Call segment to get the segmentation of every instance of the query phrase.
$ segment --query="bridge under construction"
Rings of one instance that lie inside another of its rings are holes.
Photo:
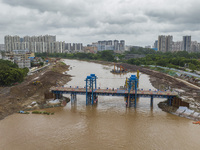
[[[56,98],[60,98],[63,94],[71,94],[71,103],[75,103],[77,100],[77,95],[86,95],[86,105],[93,105],[98,103],[98,96],[119,96],[124,97],[124,98],[126,102],[126,107],[130,107],[134,106],[136,109],[137,103],[137,98],[142,97],[149,97],[150,99],[150,106],[153,107],[153,99],[156,98],[166,98],[168,101],[168,105],[172,105],[173,98],[177,96],[179,94],[175,93],[177,92],[153,90],[155,91],[149,90],[138,89],[138,76],[133,75],[132,74],[130,78],[126,79],[125,85],[123,89],[121,88],[114,89],[108,88],[105,89],[97,88],[97,77],[95,74],[91,74],[91,75],[86,77],[85,81],[87,85],[83,88],[79,88],[79,86],[74,87],[76,88],[68,87],[52,87],[50,92],[54,93]]]

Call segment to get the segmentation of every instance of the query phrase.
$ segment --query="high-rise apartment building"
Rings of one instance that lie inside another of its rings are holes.
[[[173,40],[173,36],[168,35],[167,37],[166,35],[166,52],[168,52],[172,51]]]
[[[106,45],[112,45],[112,40],[108,40],[107,42],[106,40]]]
[[[107,41],[98,41],[98,44],[97,42],[96,46],[99,52],[100,51],[107,50],[124,51],[125,49],[125,41],[124,40],[120,40],[120,44],[118,40],[113,40],[115,41],[109,40]]]
[[[119,41],[118,40],[114,40],[114,50],[119,50]]]
[[[154,43],[154,48],[157,49],[158,49],[158,41],[157,39]]]
[[[13,50],[14,50],[15,46],[19,45],[14,43],[19,43],[20,41],[20,37],[18,36],[8,36],[10,35],[4,37],[5,50],[7,51],[10,52]]]
[[[183,42],[181,41],[176,41],[178,42],[173,42],[172,49],[173,52],[180,51],[182,51],[182,46]]]
[[[71,52],[72,47],[71,44],[72,43],[66,43],[65,45],[65,49],[67,52]]]
[[[65,48],[62,53],[69,53],[82,52],[83,50],[83,44],[81,43],[66,43],[64,47]]]
[[[191,43],[191,36],[183,36],[183,49],[184,51],[188,51],[189,52],[190,51]]]
[[[30,52],[39,53],[47,52],[50,53],[63,53],[65,49],[65,42],[60,42],[56,41],[56,36],[49,35],[39,36],[35,36],[29,37],[31,36],[26,36],[22,38],[21,38],[18,36],[9,36],[9,35],[4,37],[5,49],[8,52],[10,52],[14,50],[29,50]]]
[[[168,36],[161,35],[159,36],[158,37],[158,51],[167,52],[172,51],[173,40],[173,36],[168,35]]]
[[[120,40],[119,46],[119,50],[122,51],[126,50],[125,49],[125,41],[124,40]]]
[[[5,44],[0,44],[0,51],[5,51]]]
[[[166,40],[166,36],[162,35],[158,36],[158,51],[160,51],[164,52],[166,50],[165,46],[167,46],[165,44]]]
[[[190,48],[190,52],[200,52],[200,43],[199,43],[196,41],[192,41],[191,44]]]

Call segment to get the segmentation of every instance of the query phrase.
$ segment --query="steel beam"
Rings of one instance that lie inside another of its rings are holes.
[[[151,96],[151,104],[150,104],[152,108],[153,106],[153,96]]]

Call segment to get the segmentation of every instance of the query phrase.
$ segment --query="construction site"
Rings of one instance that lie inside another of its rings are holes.
[[[116,74],[123,74],[128,72],[127,69],[125,69],[122,65],[118,66],[119,65],[114,64],[114,69],[111,70],[111,73]]]
[[[26,77],[26,78],[23,82],[17,85],[9,87],[1,87],[0,90],[0,119],[2,119],[8,115],[9,115],[24,109],[25,108],[34,101],[35,101],[40,104],[45,103],[44,94],[44,93],[49,92],[50,87],[54,86],[63,85],[67,83],[67,82],[71,80],[71,76],[67,74],[63,74],[63,72],[67,71],[69,67],[63,63],[59,61],[58,60],[55,64],[55,59],[51,59],[51,64],[47,68]]]
[[[64,72],[68,70],[69,66],[67,66],[63,63],[59,61],[55,62],[55,58],[51,60],[51,65],[47,67],[47,68],[26,77],[26,79],[21,83],[17,85],[9,87],[0,87],[0,119],[2,119],[8,115],[9,115],[23,109],[27,106],[34,101],[37,101],[37,103],[44,103],[45,101],[44,97],[44,93],[47,93],[52,86],[61,86],[65,84],[71,80],[71,76]],[[166,89],[166,87],[173,89],[182,89],[183,92],[179,93],[183,100],[189,103],[191,108],[195,109],[200,112],[200,92],[199,88],[194,87],[182,81],[168,75],[139,66],[137,66],[126,64],[115,64],[112,73],[125,73],[126,71],[135,72],[139,69],[142,74],[146,74],[150,76],[150,80],[153,86],[158,89]],[[98,62],[106,65],[113,65],[112,63]],[[138,77],[139,79],[139,72]]]

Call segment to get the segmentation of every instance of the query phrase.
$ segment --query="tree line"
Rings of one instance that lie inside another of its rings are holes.
[[[146,56],[142,58],[135,58],[124,61],[130,64],[139,65],[151,65],[167,67],[172,68],[180,69],[184,67],[188,68],[194,71],[195,70],[200,70],[200,60],[199,62],[200,57],[200,53],[189,53],[185,51],[171,52],[162,53],[162,52],[151,51],[146,50],[146,53],[142,53],[147,55]],[[138,51],[134,50],[132,50],[128,53],[130,54],[131,53],[138,52],[139,50]]]
[[[37,53],[36,56],[39,57],[44,57],[48,55],[48,57],[56,57],[72,59],[96,60],[100,60],[107,61],[115,62],[118,61],[136,65],[151,65],[167,67],[172,68],[181,69],[184,67],[188,68],[192,70],[200,70],[200,61],[197,59],[200,59],[200,53],[189,53],[185,51],[171,52],[165,52],[165,53],[151,49],[143,48],[139,48],[137,49],[133,48],[129,51],[125,52],[121,54],[114,53],[114,51],[107,50],[103,51],[100,51],[95,54],[91,53],[74,53],[70,54],[64,53],[53,53],[49,54],[45,53]],[[142,58],[134,58],[126,60],[125,56],[130,54],[142,54],[146,56]],[[116,58],[120,58],[117,61]]]
[[[15,84],[19,82],[22,82],[23,81],[25,76],[27,76],[27,74],[29,71],[29,69],[27,68],[18,68],[18,65],[7,60],[0,60],[0,86],[7,86]]]
[[[45,56],[51,57],[55,57],[66,58],[70,59],[91,60],[96,60],[109,61],[113,62],[111,61],[116,61],[115,59],[115,55],[114,51],[108,50],[104,50],[106,51],[102,51],[95,53],[97,54],[89,53],[69,53],[71,54],[65,53],[48,53],[50,54],[44,53],[36,53],[35,56],[40,57],[47,57]]]

